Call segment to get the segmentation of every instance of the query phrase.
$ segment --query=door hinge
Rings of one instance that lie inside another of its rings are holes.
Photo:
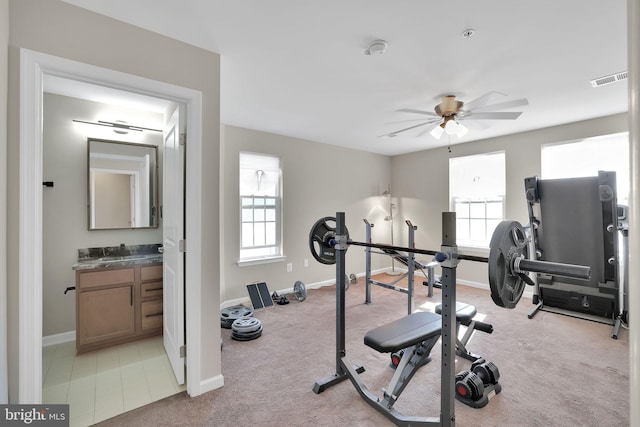
[[[179,252],[186,252],[186,239],[183,239],[179,241],[178,248]]]
[[[179,350],[180,358],[185,358],[186,356],[186,345],[182,345]]]
[[[179,136],[179,145],[183,146],[186,145],[186,133],[180,133]]]

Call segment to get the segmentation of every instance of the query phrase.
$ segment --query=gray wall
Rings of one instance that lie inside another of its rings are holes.
[[[541,174],[541,148],[543,144],[566,141],[627,131],[628,125],[626,114],[612,116],[496,138],[451,146],[451,153],[446,147],[393,157],[392,162],[392,182],[399,200],[399,219],[410,219],[418,228],[416,235],[416,246],[431,249],[438,249],[441,244],[441,212],[450,210],[449,201],[448,163],[450,158],[505,150],[506,156],[506,197],[505,218],[520,221],[523,225],[528,223],[527,206],[524,193],[524,178]],[[459,265],[456,277],[463,283],[488,285],[487,264],[462,261]],[[488,252],[474,252],[466,251],[465,253],[487,256]]]
[[[318,219],[327,216],[335,216],[336,211],[345,211],[349,235],[355,240],[364,240],[365,227],[363,217],[378,225],[376,232],[376,241],[387,241],[388,229],[382,219],[387,213],[387,198],[380,196],[390,182],[390,157],[230,126],[223,126],[222,163],[224,174],[221,192],[224,198],[221,215],[224,226],[222,237],[221,262],[224,279],[222,301],[234,300],[248,297],[246,283],[265,280],[271,292],[291,288],[297,279],[307,284],[335,279],[335,266],[320,264],[310,254],[308,238],[311,227]],[[237,263],[239,255],[239,154],[242,151],[270,154],[280,156],[283,173],[283,244],[286,261],[260,265],[239,267]],[[347,254],[347,273],[360,273],[365,271],[363,252],[354,246]],[[388,267],[390,263],[388,257],[373,257],[374,269]],[[293,263],[293,271],[289,273],[285,270],[287,263]],[[309,266],[303,266],[306,258]]]
[[[161,125],[164,121],[163,114],[144,112],[64,96],[45,93],[43,117],[43,180],[54,182],[54,187],[44,187],[43,195],[43,337],[75,330],[75,292],[64,294],[65,287],[75,285],[75,273],[71,268],[77,257],[77,249],[81,248],[152,243],[162,243],[162,229],[120,230],[88,230],[87,197],[87,137],[148,144],[162,147],[162,134],[154,132],[132,133],[128,135],[119,135],[106,127],[73,124],[72,119],[91,120],[102,117],[119,117],[132,124],[152,122]]]
[[[219,248],[219,169],[214,165],[219,165],[220,113],[220,59],[218,55],[136,27],[88,11],[57,0],[9,0],[10,29],[8,74],[9,78],[8,105],[8,191],[7,238],[9,247],[18,248],[19,210],[19,124],[20,48],[25,48],[73,60],[197,90],[202,93],[203,107],[202,148],[203,180],[207,185],[203,186],[200,198],[202,216],[209,219],[202,226],[202,253],[194,255],[201,257],[203,283],[200,297],[201,325],[211,325],[219,322],[220,289]],[[18,395],[18,252],[14,251],[7,254],[9,379],[10,401],[16,402]],[[201,382],[221,374],[219,332],[203,326],[201,334]]]

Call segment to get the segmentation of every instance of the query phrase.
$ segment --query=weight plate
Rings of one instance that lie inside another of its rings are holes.
[[[512,261],[515,257],[522,256],[527,260],[529,254],[526,235],[522,226],[518,221],[502,221],[496,228],[490,242],[490,250],[488,270],[490,288],[493,301],[499,306],[507,308],[515,308],[522,296],[525,286],[525,282],[519,274],[513,272],[511,267]]]
[[[233,336],[240,337],[250,337],[262,333],[263,329],[263,328],[262,324],[256,330],[251,332],[247,332],[233,331],[231,335]]]
[[[294,294],[297,301],[301,302],[307,299],[307,292],[306,287],[303,282],[299,281],[296,281],[293,288]]]
[[[240,334],[232,331],[231,338],[238,341],[247,341],[255,339],[261,336],[263,331],[262,325],[257,331],[250,333],[244,334]]]
[[[261,336],[261,332],[260,334],[254,336],[248,337],[240,337],[232,335],[232,339],[236,340],[237,341],[250,341],[258,338]]]
[[[254,317],[247,317],[245,318],[236,319],[233,323],[231,328],[234,332],[243,333],[248,333],[257,331],[261,326],[261,321]]]
[[[232,321],[239,318],[245,317],[249,317],[253,316],[254,312],[253,308],[241,305],[236,305],[238,306],[234,306],[226,308],[221,311],[221,319],[227,319]]]
[[[329,265],[336,263],[335,245],[331,242],[335,237],[336,227],[334,224],[333,228],[328,222],[336,223],[336,217],[325,217],[318,220],[313,226],[310,232],[309,239],[310,248],[312,255],[318,262]],[[346,233],[348,238],[348,229]]]

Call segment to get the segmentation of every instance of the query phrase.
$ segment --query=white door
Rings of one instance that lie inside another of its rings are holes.
[[[180,108],[178,106],[167,124],[164,133],[163,156],[163,205],[162,209],[163,231],[163,279],[164,283],[163,302],[163,317],[164,329],[163,340],[166,351],[176,377],[178,384],[185,384],[185,362],[180,350],[185,343],[184,322],[184,254],[180,249],[180,243],[184,236],[184,147],[180,143]]]

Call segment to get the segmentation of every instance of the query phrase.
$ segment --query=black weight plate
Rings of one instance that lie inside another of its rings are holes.
[[[336,264],[335,246],[330,243],[335,238],[336,226],[332,226],[328,223],[332,221],[335,225],[336,219],[335,217],[325,217],[320,219],[312,226],[309,237],[309,243],[312,256],[319,262],[325,264]],[[344,230],[346,231],[347,240],[349,237],[348,230]]]
[[[490,250],[488,272],[492,299],[496,305],[511,309],[515,307],[521,298],[525,287],[525,282],[517,273],[513,273],[511,267],[511,262],[515,257],[522,256],[528,259],[528,249],[526,237],[523,227],[518,221],[502,221],[496,228],[490,242]]]
[[[293,288],[294,294],[297,301],[301,302],[307,299],[307,292],[306,287],[303,282],[299,281],[296,281]]]
[[[335,237],[335,226],[331,227],[327,222],[331,222],[335,223],[336,219],[335,217],[325,217],[318,220],[313,226],[310,232],[309,241],[310,249],[313,257],[319,262],[325,264],[335,264],[336,259],[334,246],[330,245],[330,241]]]

